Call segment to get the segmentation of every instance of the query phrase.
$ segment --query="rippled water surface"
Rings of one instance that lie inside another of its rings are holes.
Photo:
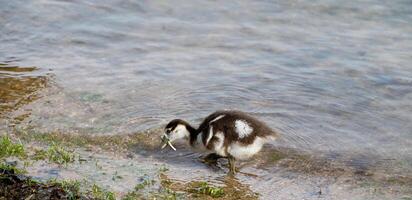
[[[36,1],[0,1],[0,92],[1,124],[8,127],[24,122],[44,131],[57,130],[90,134],[125,134],[158,127],[177,117],[196,123],[208,114],[218,109],[238,109],[251,113],[264,121],[283,136],[276,145],[300,150],[334,159],[342,159],[350,165],[361,166],[365,163],[389,168],[384,162],[401,163],[394,168],[411,175],[412,158],[412,2],[405,0],[387,1],[369,0],[357,2],[324,0],[312,1],[235,1],[231,2],[201,1],[131,1],[123,0],[105,1],[69,1],[40,0]],[[51,85],[51,91],[40,92],[46,85]],[[15,88],[16,83],[25,89]]]

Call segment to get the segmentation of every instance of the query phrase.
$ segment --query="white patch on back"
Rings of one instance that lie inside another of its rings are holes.
[[[241,144],[238,142],[232,143],[228,148],[228,153],[237,159],[242,160],[247,159],[251,157],[260,151],[265,141],[263,138],[257,137],[256,138],[252,144],[246,145],[246,146]]]
[[[224,117],[226,115],[219,115],[219,116],[209,122],[209,124],[210,124]]]
[[[249,134],[253,132],[253,128],[251,127],[250,126],[246,121],[242,120],[236,120],[235,123],[235,129],[238,134],[239,138],[243,138],[248,136]]]

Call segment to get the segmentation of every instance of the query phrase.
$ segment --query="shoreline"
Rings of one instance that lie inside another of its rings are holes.
[[[219,188],[225,191],[232,191],[231,197],[240,192],[234,188],[242,187],[250,195],[259,193],[261,198],[265,199],[265,195],[256,188],[258,179],[270,174],[274,177],[291,176],[300,176],[304,180],[310,181],[301,185],[307,187],[314,187],[310,180],[322,179],[326,182],[334,180],[333,186],[343,184],[347,187],[344,191],[354,187],[364,192],[371,191],[373,195],[407,197],[412,196],[412,178],[400,175],[387,176],[384,172],[376,172],[366,169],[360,170],[340,165],[324,159],[302,153],[292,149],[266,147],[254,161],[242,163],[240,167],[244,173],[236,176],[234,180],[236,186],[228,186],[230,181],[225,182],[226,172],[225,161],[219,161],[218,166],[207,166],[201,162],[192,160],[197,154],[186,158],[170,157],[172,152],[164,152],[159,150],[160,140],[156,140],[160,134],[160,128],[150,130],[128,135],[116,136],[90,136],[55,133],[36,133],[32,130],[15,130],[12,134],[8,134],[15,142],[23,145],[27,154],[26,158],[12,159],[15,163],[28,171],[27,175],[36,178],[42,182],[52,179],[53,175],[43,172],[51,172],[56,173],[60,180],[70,179],[78,180],[82,177],[95,177],[93,181],[103,183],[104,188],[114,188],[113,194],[122,198],[132,193],[136,195],[142,195],[140,192],[134,191],[132,185],[140,185],[143,176],[143,183],[148,178],[162,184],[161,176],[171,176],[167,179],[180,187],[175,188],[179,194],[192,195],[188,186],[196,186],[203,181],[207,186]],[[55,144],[57,149],[60,148],[72,155],[73,159],[66,162],[54,163],[46,156],[36,160],[32,158],[41,150],[46,153],[52,148],[51,144]],[[327,195],[327,190],[330,186],[323,184],[317,188],[311,188],[313,195]],[[143,195],[152,194],[163,186],[158,183],[156,187],[149,187]],[[199,173],[194,177],[184,177],[187,170]],[[179,146],[180,150],[185,153],[189,150]],[[199,199],[211,197],[208,195],[200,195]],[[98,185],[98,184],[90,182],[85,185]],[[231,199],[227,197],[219,197],[223,199]],[[356,193],[360,196],[366,195]]]

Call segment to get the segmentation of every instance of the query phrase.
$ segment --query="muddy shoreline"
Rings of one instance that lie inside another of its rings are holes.
[[[178,144],[178,152],[166,151],[159,150],[161,129],[157,128],[146,131],[128,135],[102,136],[90,136],[59,133],[43,133],[37,132],[32,129],[16,129],[9,135],[13,141],[22,143],[28,156],[24,158],[12,159],[19,166],[28,171],[28,175],[38,180],[36,188],[43,191],[42,195],[53,195],[62,189],[55,186],[49,191],[43,183],[56,178],[60,180],[71,179],[82,181],[82,176],[95,176],[99,177],[86,184],[89,188],[98,182],[109,191],[114,189],[113,193],[119,199],[128,197],[135,198],[149,197],[154,195],[165,197],[170,196],[174,198],[207,199],[213,197],[203,194],[193,194],[197,187],[203,182],[212,187],[220,188],[226,195],[214,198],[229,199],[240,199],[246,195],[245,199],[256,198],[268,199],[271,193],[262,193],[255,182],[269,174],[273,177],[286,180],[303,180],[302,186],[308,187],[312,199],[317,196],[328,198],[337,191],[349,191],[355,189],[353,194],[355,199],[367,198],[376,199],[384,197],[409,198],[412,194],[412,179],[407,176],[375,171],[371,168],[355,168],[291,149],[266,146],[256,159],[251,161],[240,163],[241,173],[232,178],[226,175],[227,169],[225,160],[220,160],[217,165],[209,166],[201,162],[200,154],[191,154],[189,149],[182,144]],[[75,159],[66,164],[54,164],[47,156],[35,161],[32,157],[43,148],[46,153],[50,151],[50,144],[55,144],[73,154]],[[13,189],[17,195],[19,184],[8,186],[2,185],[3,189]],[[149,182],[154,183],[145,185],[143,190],[132,190],[140,185]],[[188,172],[198,174],[187,177]],[[79,199],[91,197],[78,195]],[[319,183],[310,183],[315,179]],[[344,189],[335,189],[341,185]],[[163,183],[170,183],[166,188]],[[8,179],[15,175],[7,175]],[[269,187],[262,191],[270,191]],[[24,166],[25,162],[31,163]],[[57,194],[64,195],[61,191]],[[151,167],[146,166],[150,163]]]
[[[89,199],[94,199],[85,196],[81,196],[78,194],[70,195],[60,184],[54,183],[42,183],[34,180],[29,177],[20,174],[16,174],[13,170],[0,169],[0,200],[9,200],[13,199],[18,200],[22,199],[27,200],[37,200],[48,199],[52,200],[69,199],[80,199],[84,200]]]

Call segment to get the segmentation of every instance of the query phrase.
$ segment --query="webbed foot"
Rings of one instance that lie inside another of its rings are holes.
[[[216,164],[218,159],[223,158],[225,157],[219,155],[215,153],[211,153],[209,154],[205,157],[203,158],[202,162],[209,164]]]

